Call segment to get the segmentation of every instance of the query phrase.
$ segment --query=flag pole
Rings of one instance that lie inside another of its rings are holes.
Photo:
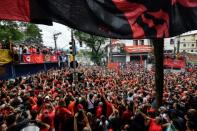
[[[156,99],[156,108],[158,109],[162,104],[163,95],[164,79],[164,69],[163,62],[164,58],[163,54],[164,50],[164,39],[162,38],[157,38],[152,40],[154,47],[155,64],[155,83]]]
[[[72,45],[72,49],[73,55],[72,53],[73,57],[73,66],[74,70],[73,77],[73,82],[74,84],[78,81],[77,80],[76,72],[77,74],[76,69],[76,46],[74,38],[74,31],[75,30],[71,29],[71,39]]]

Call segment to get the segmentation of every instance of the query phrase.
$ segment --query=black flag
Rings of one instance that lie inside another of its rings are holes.
[[[85,32],[106,37],[119,38],[125,38],[129,39],[138,38],[157,38],[172,37],[191,30],[197,30],[197,0],[131,0],[0,0],[0,19],[15,20],[25,21],[29,22],[45,24],[50,24],[54,21]]]

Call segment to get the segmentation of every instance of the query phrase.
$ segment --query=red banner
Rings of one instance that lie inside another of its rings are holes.
[[[50,55],[36,54],[30,54],[28,55],[23,55],[23,62],[26,63],[37,63],[52,62],[58,62],[58,57],[55,55]]]
[[[58,62],[58,60],[57,56],[53,55],[54,56],[50,56],[50,61],[53,62]]]
[[[175,60],[170,58],[166,58],[164,61],[164,66],[168,68],[179,68],[182,69],[180,68],[185,68],[185,61],[183,60]]]
[[[119,70],[120,64],[118,62],[114,62],[112,63],[108,63],[108,68],[110,69]]]
[[[44,63],[44,56],[41,54],[32,54],[30,55],[23,55],[23,62],[26,63]]]
[[[125,46],[125,51],[128,53],[137,53],[148,52],[152,52],[153,49],[154,48],[148,45],[140,45],[138,46]]]

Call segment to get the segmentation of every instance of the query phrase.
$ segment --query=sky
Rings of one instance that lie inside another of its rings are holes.
[[[53,23],[53,26],[39,25],[38,25],[41,30],[42,30],[43,38],[43,43],[45,46],[54,47],[55,47],[54,39],[53,38],[53,34],[61,32],[61,35],[58,36],[57,43],[57,48],[62,49],[69,49],[69,43],[71,40],[71,32],[70,28],[61,24],[55,23]],[[166,39],[165,40],[165,48],[171,49],[172,48],[170,44],[170,38]],[[79,49],[79,45],[77,42],[76,46],[77,44],[77,49]],[[197,33],[197,31],[193,31],[189,33],[195,33],[193,32]],[[85,48],[84,46],[82,49]]]
[[[71,32],[70,28],[67,27],[63,25],[57,23],[53,23],[53,26],[39,25],[38,25],[41,30],[42,30],[43,44],[46,46],[52,47],[54,48],[55,47],[55,43],[53,37],[53,35],[60,32],[61,34],[58,36],[57,41],[57,48],[62,49],[68,49],[69,47],[69,43],[71,40]]]

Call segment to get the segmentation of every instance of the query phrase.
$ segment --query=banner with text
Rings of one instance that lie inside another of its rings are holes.
[[[185,68],[185,61],[183,60],[177,60],[169,58],[166,58],[164,61],[164,67],[169,68],[177,68],[181,69]]]

